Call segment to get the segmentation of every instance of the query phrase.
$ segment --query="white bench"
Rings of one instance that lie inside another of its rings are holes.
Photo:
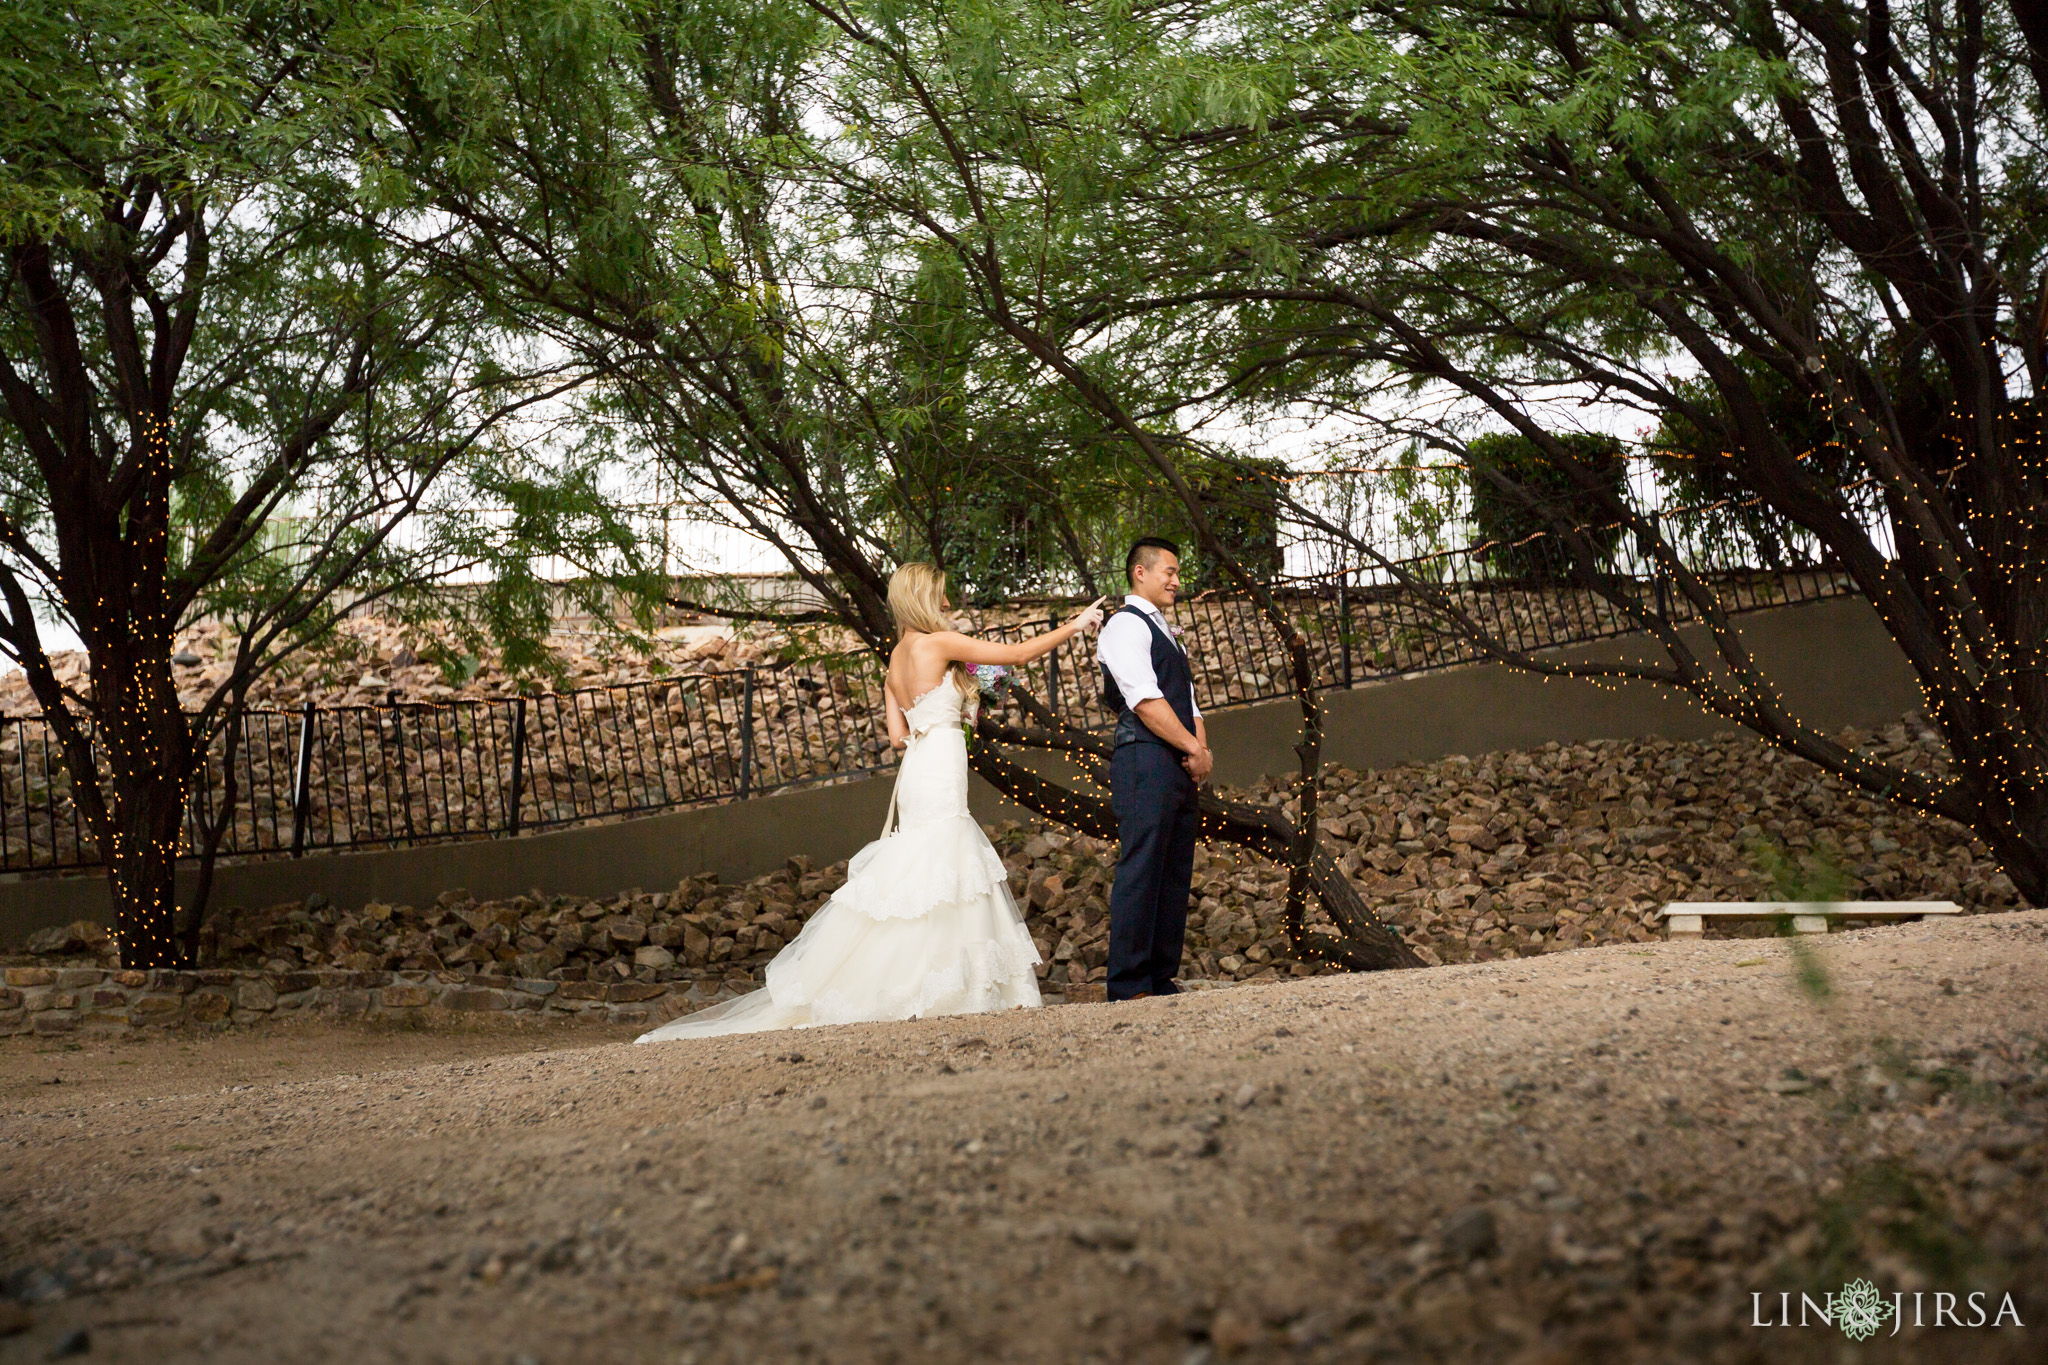
[[[1960,914],[1960,907],[1948,901],[1898,902],[1765,902],[1667,903],[1659,912],[1669,938],[1700,938],[1709,919],[1725,923],[1776,920],[1789,916],[1796,934],[1826,934],[1833,920],[1904,921]]]

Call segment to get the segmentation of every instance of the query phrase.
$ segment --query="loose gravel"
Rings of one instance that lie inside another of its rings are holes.
[[[566,1362],[959,1361],[1836,1361],[1849,1346],[1835,1329],[1753,1327],[1755,1309],[1867,1277],[1886,1293],[2011,1295],[2023,1328],[1913,1327],[1853,1347],[1856,1361],[2039,1361],[2048,1306],[2048,911],[2021,911],[1791,940],[1626,944],[1418,971],[1242,984],[1156,1000],[639,1047],[498,1026],[381,1033],[334,1026],[70,1047],[20,1039],[0,1044],[0,1287],[0,1354],[31,1361],[82,1343],[92,1360]]]

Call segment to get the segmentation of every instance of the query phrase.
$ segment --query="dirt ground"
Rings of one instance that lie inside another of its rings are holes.
[[[465,1362],[1056,1361],[2040,1361],[2048,1347],[2048,911],[1841,933],[1805,951],[1791,939],[1624,945],[1511,961],[1210,990],[1162,1000],[636,1047],[590,1028],[282,1026],[255,1033],[68,1046],[15,1038],[0,1057],[0,1360]],[[1859,1345],[1798,1307],[1863,1276],[1908,1319]],[[1976,1290],[1986,1326],[1931,1326],[1941,1292],[1966,1324]]]

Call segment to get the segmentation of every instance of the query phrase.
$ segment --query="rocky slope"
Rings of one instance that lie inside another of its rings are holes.
[[[561,619],[545,641],[548,666],[512,671],[494,647],[460,641],[451,625],[427,621],[404,624],[382,610],[364,610],[346,617],[329,639],[288,659],[250,691],[257,706],[336,705],[505,697],[540,687],[574,689],[714,673],[748,665],[859,649],[858,636],[837,626],[748,624],[678,608],[650,633],[594,628],[589,618]],[[1185,598],[1175,611],[1205,705],[1226,705],[1280,691],[1291,665],[1282,638],[1252,603],[1206,591]],[[1360,681],[1475,660],[1479,651],[1459,634],[1430,625],[1412,602],[1391,591],[1355,589],[1347,599],[1352,679]],[[1609,604],[1573,587],[1530,589],[1478,585],[1452,590],[1453,601],[1507,636],[1525,641],[1582,639],[1619,633],[1626,626]],[[236,638],[217,623],[203,623],[179,634],[173,663],[186,706],[198,706],[227,675]],[[1335,685],[1342,669],[1336,599],[1325,584],[1310,582],[1281,592],[1309,634],[1310,650],[1324,685]],[[1013,639],[1065,618],[1079,603],[1034,602],[965,609],[956,617],[962,629]],[[1730,601],[1744,609],[1841,594],[1848,585],[1832,575],[1807,573],[1729,584]],[[34,715],[41,710],[18,669],[0,676],[0,716]],[[86,655],[72,650],[51,656],[60,682],[83,685]],[[1063,683],[1096,694],[1091,668]],[[1044,694],[1042,667],[1033,667],[1034,685]]]
[[[236,803],[224,850],[239,855],[502,833],[512,822],[535,829],[863,774],[889,765],[878,674],[851,634],[831,626],[788,631],[684,613],[640,637],[560,623],[548,641],[548,664],[514,671],[492,648],[462,642],[446,623],[405,623],[371,611],[344,619],[332,638],[259,680],[236,745]],[[20,671],[1,674],[0,757],[0,871],[98,864],[102,853]],[[1353,642],[1346,661],[1336,627],[1336,599],[1309,592],[1294,599],[1324,686],[1470,661],[1471,649],[1456,636],[1414,626],[1412,606],[1362,593],[1346,598]],[[1248,603],[1199,593],[1176,609],[1205,709],[1281,695],[1287,668],[1278,635]],[[1571,591],[1487,593],[1468,608],[1515,619],[1517,639],[1559,638],[1619,628]],[[1106,722],[1088,644],[1082,641],[1019,670],[1018,682],[1081,725]],[[181,704],[197,711],[229,675],[235,641],[214,624],[182,634],[172,664]],[[1039,630],[1062,613],[1040,603],[965,613],[962,627],[1011,637]],[[195,809],[208,809],[225,782],[228,738],[213,735]],[[90,692],[85,656],[68,652],[52,659],[57,679],[76,693]],[[294,711],[303,704],[320,707],[309,728]]]
[[[411,627],[380,614],[347,617],[329,645],[294,659],[251,689],[251,705],[289,707],[308,701],[329,705],[510,696],[534,682],[507,672],[498,653],[487,648],[472,655],[428,627]],[[724,622],[702,621],[663,626],[647,637],[648,653],[633,650],[611,635],[572,629],[556,630],[546,642],[559,667],[550,681],[568,689],[715,672],[760,661],[788,642],[776,633],[746,631]],[[200,705],[228,674],[234,637],[210,623],[180,634],[173,663],[181,697],[188,707]],[[0,676],[0,715],[35,715],[41,710],[19,669]],[[81,651],[53,654],[53,672],[66,684],[84,686],[87,659]]]

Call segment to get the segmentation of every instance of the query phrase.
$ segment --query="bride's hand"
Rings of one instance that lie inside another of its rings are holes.
[[[1101,605],[1105,598],[1099,597],[1067,622],[1076,627],[1078,632],[1088,632],[1099,628],[1103,620]]]

